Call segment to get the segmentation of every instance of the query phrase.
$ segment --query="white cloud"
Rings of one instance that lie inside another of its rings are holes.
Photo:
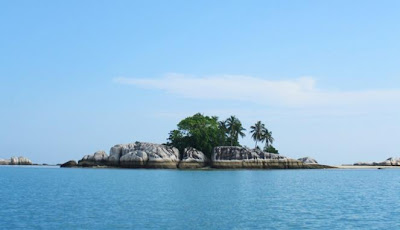
[[[248,76],[224,75],[200,77],[195,77],[186,75],[170,74],[163,77],[154,79],[136,78],[127,78],[121,77],[113,80],[119,83],[132,85],[145,88],[162,90],[174,94],[189,98],[201,99],[224,100],[231,100],[249,102],[280,107],[297,108],[324,107],[352,107],[356,106],[369,107],[389,107],[398,105],[400,101],[400,89],[388,90],[337,91],[324,90],[317,87],[316,82],[312,77],[302,77],[297,79],[287,80],[270,80]]]

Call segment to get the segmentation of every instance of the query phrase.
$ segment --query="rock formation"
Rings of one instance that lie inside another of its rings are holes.
[[[298,160],[305,164],[318,164],[318,163],[315,159],[308,157],[302,157],[304,158],[299,158]]]
[[[353,164],[353,165],[358,166],[400,166],[400,158],[396,157],[391,157],[386,160],[382,162],[375,162],[371,163],[365,162],[358,162]]]
[[[258,149],[250,149],[241,147],[231,146],[221,146],[219,147],[215,147],[212,156],[212,167],[217,168],[247,168],[270,169],[285,169],[292,168],[290,169],[309,168],[328,168],[328,166],[324,166],[316,164],[306,164],[298,160],[292,159],[276,154],[264,152]]]
[[[0,159],[0,165],[32,165],[32,161],[29,159],[25,157],[19,156],[21,157],[11,157],[11,159]]]
[[[104,166],[134,168],[177,168],[179,161],[179,153],[178,149],[164,145],[140,142],[136,142],[134,143],[114,145],[110,150],[110,157],[103,151],[98,151],[91,155],[86,155],[78,162],[78,166],[85,167]]]
[[[209,160],[204,154],[204,153],[194,148],[190,147],[189,148],[185,148],[183,154],[182,159],[179,163],[179,168],[184,169],[188,169],[201,168],[205,167],[209,164]]]
[[[71,161],[65,162],[65,163],[60,165],[60,167],[74,167],[78,166],[77,162],[73,160],[69,160]]]
[[[136,142],[130,144],[122,145],[121,152],[121,156],[119,160],[119,164],[121,167],[138,168],[177,168],[179,161],[179,152],[176,148],[164,145],[148,143],[140,142]]]
[[[129,144],[123,145],[119,144],[121,145],[116,145],[111,148],[110,151],[110,155],[108,159],[108,164],[111,166],[119,166],[120,162],[120,159],[122,155],[122,149],[130,148],[129,145],[133,145],[132,146],[135,144]]]
[[[109,157],[104,151],[98,151],[91,155],[84,156],[78,163],[77,167],[112,167],[135,168],[144,168],[191,169],[208,167],[219,168],[258,168],[262,169],[283,168],[329,168],[329,166],[323,166],[318,164],[314,159],[308,158],[303,158],[299,160],[292,159],[276,154],[265,152],[258,149],[252,149],[234,146],[225,146],[215,147],[212,154],[212,159],[208,159],[203,152],[191,147],[185,148],[180,159],[180,154],[177,148],[165,145],[140,142],[121,144],[116,145],[111,148]],[[74,162],[66,162],[63,167],[75,167]]]
[[[84,167],[103,166],[107,165],[108,159],[108,155],[104,152],[106,151],[98,151],[91,155],[85,155],[78,163],[78,165]]]
[[[400,166],[400,158],[395,157],[391,157],[389,158],[385,161],[382,162],[378,165],[394,166]]]

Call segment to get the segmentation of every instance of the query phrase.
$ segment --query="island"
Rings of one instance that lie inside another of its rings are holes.
[[[222,169],[314,169],[333,168],[332,166],[322,165],[318,164],[314,159],[306,157],[297,160],[286,157],[279,154],[270,153],[256,149],[250,149],[245,147],[233,146],[220,146],[213,148],[212,157],[208,158],[203,152],[192,147],[186,148],[182,153],[176,148],[168,145],[140,142],[133,142],[135,143],[119,144],[111,147],[109,156],[105,151],[98,151],[90,155],[85,155],[82,159],[77,162],[72,160],[61,165],[61,167],[93,167],[140,168],[177,169],[203,169],[207,168]]]
[[[61,165],[61,167],[105,167],[138,168],[195,169],[204,168],[227,169],[299,169],[332,168],[331,166],[323,165],[318,164],[314,159],[306,158],[302,158],[297,160],[282,156],[276,148],[272,145],[274,141],[271,131],[267,129],[264,123],[257,121],[254,125],[250,127],[250,133],[252,138],[255,142],[255,147],[251,148],[243,146],[239,143],[239,138],[246,136],[245,129],[242,125],[241,121],[235,116],[231,116],[225,120],[221,120],[216,116],[206,116],[200,113],[197,113],[192,116],[186,118],[182,120],[177,124],[177,128],[169,132],[166,144],[158,144],[143,142],[135,142],[124,144],[119,144],[111,147],[108,156],[105,151],[98,151],[93,154],[85,156],[77,162],[72,160]],[[265,146],[262,150],[257,144],[265,142]]]
[[[15,156],[8,159],[0,159],[0,165],[32,165],[32,161],[31,160],[27,158],[22,156],[18,157],[15,157]]]

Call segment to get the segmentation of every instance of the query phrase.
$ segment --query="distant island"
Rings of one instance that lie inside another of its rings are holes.
[[[194,115],[186,118],[179,122],[176,129],[170,132],[167,143],[163,144],[157,144],[142,142],[115,145],[110,150],[110,155],[107,155],[105,151],[99,151],[91,155],[87,155],[77,162],[72,160],[61,165],[61,167],[111,167],[134,168],[154,168],[185,169],[208,168],[228,169],[245,168],[270,169],[333,168],[330,166],[322,165],[318,164],[315,160],[307,157],[296,160],[280,155],[278,150],[272,144],[274,141],[272,134],[261,121],[256,122],[250,129],[251,136],[255,142],[254,150],[245,146],[241,146],[239,142],[239,137],[244,137],[246,129],[242,125],[241,121],[234,116],[230,116],[227,120],[219,121],[218,116],[205,116],[198,113]],[[257,144],[265,142],[265,146],[262,150]]]
[[[61,167],[110,167],[133,168],[151,168],[174,169],[198,169],[205,168],[228,169],[299,169],[332,168],[334,167],[318,164],[314,159],[308,158],[304,158],[297,160],[289,158],[276,154],[265,152],[258,149],[252,149],[236,146],[219,146],[214,148],[211,160],[203,152],[191,147],[185,149],[182,154],[177,148],[165,145],[141,142],[134,142],[136,143],[122,144],[113,146],[110,150],[110,156],[103,151],[99,151],[91,155],[86,155],[78,162],[71,160],[61,165]]]
[[[0,165],[32,165],[32,161],[29,159],[25,157],[19,156],[21,157],[15,157],[15,156],[8,159],[0,159]]]
[[[328,165],[321,165],[315,159],[308,157],[294,159],[281,155],[277,149],[272,145],[274,141],[272,134],[261,121],[257,121],[250,129],[250,134],[255,143],[254,149],[239,144],[239,137],[244,137],[246,130],[238,118],[231,116],[227,120],[220,121],[217,116],[207,116],[197,113],[192,116],[185,118],[177,124],[177,129],[170,131],[166,143],[159,144],[135,141],[131,143],[114,145],[110,150],[109,155],[103,150],[82,157],[80,161],[71,160],[59,165],[63,167],[91,167],[102,168],[106,167],[123,168],[149,168],[172,169],[205,169],[209,168],[222,169],[313,169],[336,168],[387,168],[400,166],[400,158],[391,157],[384,161],[371,163],[361,162],[333,167]],[[0,165],[38,165],[46,166],[49,164],[33,164],[31,160],[23,156],[6,159],[0,159]],[[265,142],[263,149],[257,145]]]

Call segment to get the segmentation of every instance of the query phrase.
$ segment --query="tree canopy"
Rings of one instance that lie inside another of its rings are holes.
[[[173,146],[177,148],[182,151],[187,147],[193,147],[201,151],[209,157],[211,156],[212,150],[214,147],[219,145],[221,140],[221,134],[217,116],[216,118],[214,115],[213,117],[205,116],[199,113],[194,115],[186,118],[179,122],[176,130],[172,130],[169,134],[168,140],[168,144]]]
[[[177,126],[177,129],[170,131],[167,144],[176,147],[182,152],[188,147],[193,147],[203,152],[207,157],[211,157],[212,152],[214,147],[221,146],[240,146],[239,139],[244,137],[245,135],[244,131],[246,130],[242,125],[241,121],[236,116],[230,116],[227,120],[219,121],[217,116],[206,116],[200,113],[197,113],[180,121]],[[278,152],[269,144],[273,142],[272,133],[267,130],[260,120],[253,126],[251,126],[251,131],[252,137],[256,142],[256,148],[257,146],[257,141],[266,142],[265,149]]]

